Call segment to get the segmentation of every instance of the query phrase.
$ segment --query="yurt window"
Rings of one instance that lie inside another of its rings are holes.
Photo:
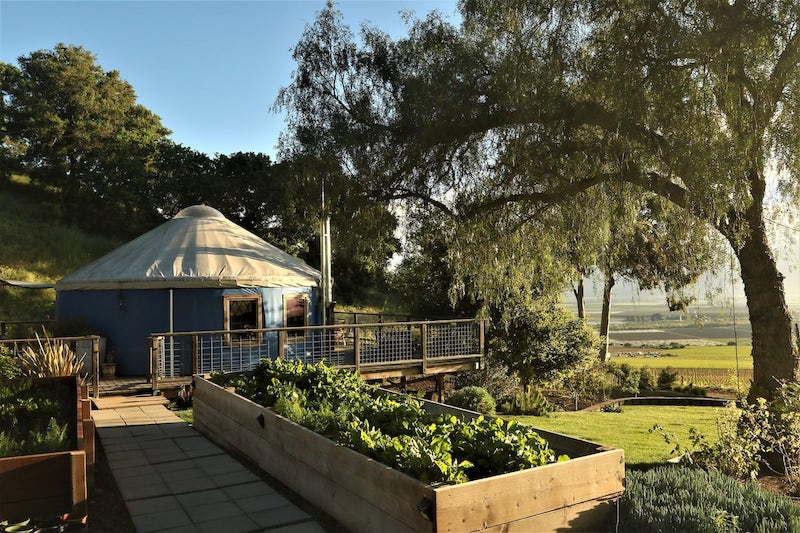
[[[285,327],[303,327],[308,326],[309,306],[309,299],[307,294],[293,294],[291,295],[284,295],[284,321]],[[297,339],[305,337],[305,330],[294,332],[290,331],[288,334],[289,338]]]
[[[230,331],[262,328],[262,301],[260,295],[254,296],[240,296],[226,296],[224,299],[225,329]],[[256,333],[242,333],[229,335],[230,341],[239,342],[260,343],[260,336]]]

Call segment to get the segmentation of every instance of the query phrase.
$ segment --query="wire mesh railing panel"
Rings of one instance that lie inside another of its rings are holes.
[[[198,335],[196,343],[197,347],[197,372],[205,374],[216,371],[231,372],[236,372],[252,370],[262,358],[274,358],[277,354],[277,334],[267,332],[252,336],[245,336],[234,337],[228,334],[218,334]]]
[[[360,337],[360,363],[371,363],[392,362],[410,360],[422,357],[419,349],[415,349],[415,337],[420,338],[417,330],[411,326],[399,325],[362,327]]]
[[[174,375],[188,375],[194,372],[205,374],[216,371],[231,372],[252,370],[263,358],[297,360],[309,363],[324,362],[334,366],[353,367],[359,364],[378,366],[385,362],[394,366],[418,365],[426,356],[428,360],[452,357],[480,357],[482,349],[482,331],[480,321],[459,320],[447,322],[418,322],[367,324],[342,324],[334,326],[316,326],[304,328],[273,328],[258,330],[198,332],[153,335],[156,344],[151,344],[158,352],[158,375],[165,378]]]
[[[287,341],[284,347],[284,358],[290,360],[298,360],[308,363],[315,363],[324,362],[331,365],[340,366],[352,364],[352,340],[348,340],[345,328],[339,329],[319,328],[305,330],[303,335],[295,335],[287,334]],[[347,349],[348,343],[351,348]]]
[[[479,324],[473,322],[460,322],[456,323],[430,324],[427,328],[427,338],[426,345],[428,358],[436,358],[475,355],[481,353]]]

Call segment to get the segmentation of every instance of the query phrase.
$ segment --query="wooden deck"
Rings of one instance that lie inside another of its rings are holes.
[[[124,376],[126,377],[105,378],[99,379],[99,396],[101,399],[108,396],[153,396],[153,391],[152,384],[149,380],[148,376]],[[163,379],[159,380],[158,386],[162,396],[170,398],[173,393],[179,389],[190,384],[192,380],[192,376],[181,376],[179,377]],[[89,383],[90,391],[93,385]],[[93,397],[97,396],[92,394]]]

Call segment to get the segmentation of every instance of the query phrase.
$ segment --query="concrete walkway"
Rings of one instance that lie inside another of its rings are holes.
[[[161,531],[180,532],[234,532],[277,531],[297,533],[325,532],[323,526],[247,468],[162,405],[92,410],[97,430],[115,479],[138,533]]]

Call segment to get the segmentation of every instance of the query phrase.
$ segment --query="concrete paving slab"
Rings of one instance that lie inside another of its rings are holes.
[[[193,526],[192,522],[184,510],[180,509],[176,510],[172,509],[153,513],[134,515],[131,517],[135,527],[139,533],[147,533],[159,531],[171,530],[174,528],[184,526]]]
[[[131,515],[140,515],[182,509],[181,504],[176,496],[170,495],[157,497],[140,499],[133,501],[127,502],[127,506]]]
[[[252,513],[286,506],[291,504],[291,502],[276,492],[269,494],[264,494],[236,499],[237,504],[245,513]]]
[[[181,532],[253,532],[284,528],[287,533],[318,533],[325,530],[309,514],[295,505],[266,482],[163,406],[145,405],[91,411],[111,469],[137,531],[144,533],[160,531]]]
[[[251,519],[261,527],[269,528],[288,525],[311,520],[309,515],[293,505],[281,507],[246,514]]]
[[[202,523],[196,524],[197,529],[201,532],[216,533],[222,532],[231,533],[250,533],[259,530],[259,525],[245,515],[230,517],[225,517]]]
[[[268,529],[269,533],[324,533],[325,530],[318,524],[312,521],[306,521],[300,523]]]

